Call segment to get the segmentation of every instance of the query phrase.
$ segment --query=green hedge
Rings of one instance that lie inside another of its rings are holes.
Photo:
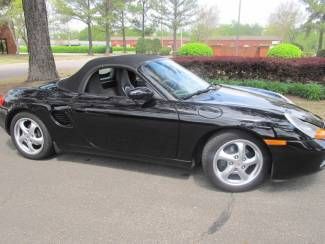
[[[52,46],[52,49],[53,53],[88,53],[88,46]],[[106,49],[106,46],[93,46],[93,52],[96,53],[105,53]],[[113,53],[114,51],[119,52],[124,50],[124,48],[122,47],[113,47]],[[25,53],[27,52],[27,50],[26,46],[21,46],[20,48],[20,52]],[[135,51],[135,48],[131,47],[127,47],[126,50],[126,51],[130,52],[131,51]]]
[[[301,58],[303,54],[302,50],[298,47],[292,44],[288,43],[284,43],[277,45],[269,50],[267,54],[268,57],[283,58]]]
[[[279,93],[297,96],[311,100],[325,100],[325,86],[323,85],[312,83],[308,84],[298,83],[288,83],[272,81],[256,80],[211,80],[211,83],[216,84],[222,84],[237,85],[251,87],[264,89],[272,91]]]
[[[157,39],[149,39],[139,38],[137,41],[136,49],[135,49],[137,54],[155,54],[153,55],[159,54],[160,51],[162,47],[161,44],[160,40],[156,38]]]
[[[319,50],[317,53],[317,57],[321,57],[325,58],[325,49],[321,49],[323,50]]]
[[[181,56],[212,56],[213,54],[213,50],[207,44],[203,43],[188,43],[184,45],[179,49],[178,54]]]

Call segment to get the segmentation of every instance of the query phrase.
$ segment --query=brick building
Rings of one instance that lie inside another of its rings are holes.
[[[239,56],[248,57],[265,57],[269,48],[273,45],[277,44],[281,42],[281,38],[277,37],[263,36],[241,36],[238,41],[238,51],[237,49],[237,42],[236,37],[221,37],[207,40],[206,42],[213,50],[215,56],[236,56],[237,51]],[[135,47],[137,42],[138,37],[126,37],[126,45],[130,47]],[[170,37],[163,37],[162,40],[162,47],[172,47],[173,43],[173,39]],[[112,37],[112,46],[122,46],[123,44],[121,37]],[[178,39],[176,45],[178,50],[181,46],[181,45],[190,41],[188,38],[183,38],[183,40]]]
[[[3,54],[16,54],[17,52],[17,46],[12,32],[10,28],[6,25],[1,25],[0,28],[0,55]]]
[[[238,49],[237,46],[237,42],[236,37],[226,37],[208,40],[207,43],[213,50],[215,56],[231,56],[254,57],[265,57],[269,48],[273,45],[277,44],[281,42],[281,38],[276,37],[260,36],[241,36],[238,41]]]

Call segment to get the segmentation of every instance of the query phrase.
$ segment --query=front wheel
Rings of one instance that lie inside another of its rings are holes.
[[[49,156],[53,153],[53,146],[51,137],[46,127],[42,121],[36,116],[30,113],[26,112],[22,112],[15,115],[11,123],[10,128],[10,133],[13,141],[18,151],[25,157],[31,159],[43,159]]]
[[[228,131],[230,132],[219,133],[208,142],[203,150],[202,159],[202,164],[204,171],[213,183],[214,185],[223,190],[233,192],[238,192],[250,190],[262,183],[265,179],[269,171],[270,161],[269,153],[265,145],[259,140],[250,134],[240,131]]]

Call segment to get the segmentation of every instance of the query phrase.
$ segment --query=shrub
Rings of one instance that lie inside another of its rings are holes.
[[[174,60],[185,67],[197,74],[208,79],[237,80],[249,79],[252,80],[271,80],[278,81],[301,82],[306,83],[313,82],[325,84],[325,59],[315,57],[311,58],[289,59],[259,58],[229,57],[176,57]]]
[[[216,84],[222,84],[237,85],[264,89],[276,92],[283,94],[295,95],[310,100],[321,100],[325,99],[325,86],[318,84],[312,83],[308,84],[298,83],[287,83],[274,81],[258,80],[211,80],[211,83]]]
[[[159,52],[159,54],[165,56],[170,55],[172,49],[168,47],[162,47]]]
[[[317,57],[321,57],[325,58],[325,49],[321,49],[323,50],[319,50],[317,53]]]
[[[179,49],[178,54],[181,56],[211,56],[213,55],[213,51],[207,44],[203,43],[188,43],[184,45]]]
[[[139,54],[158,54],[160,49],[161,49],[161,43],[159,39],[147,39],[139,38],[137,42],[136,49],[136,53]]]
[[[136,53],[139,54],[145,54],[146,52],[146,42],[145,44],[146,40],[144,38],[140,38],[137,40],[136,49]]]
[[[298,47],[292,44],[287,43],[283,43],[278,45],[277,45],[269,50],[267,54],[268,57],[283,58],[301,58],[303,53],[302,54],[302,50]]]

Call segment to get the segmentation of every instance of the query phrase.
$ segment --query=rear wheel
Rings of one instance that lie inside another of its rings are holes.
[[[30,113],[26,112],[22,112],[15,115],[11,123],[10,130],[11,136],[14,143],[18,151],[25,157],[31,159],[43,159],[49,156],[53,153],[53,146],[51,137],[46,127],[42,121],[36,116]]]
[[[207,143],[203,151],[202,158],[202,163],[204,171],[217,188],[227,191],[234,192],[246,191],[252,189],[262,183],[267,176],[270,163],[270,159],[269,154],[264,144],[253,136],[247,133],[240,131],[231,131],[218,134]]]

